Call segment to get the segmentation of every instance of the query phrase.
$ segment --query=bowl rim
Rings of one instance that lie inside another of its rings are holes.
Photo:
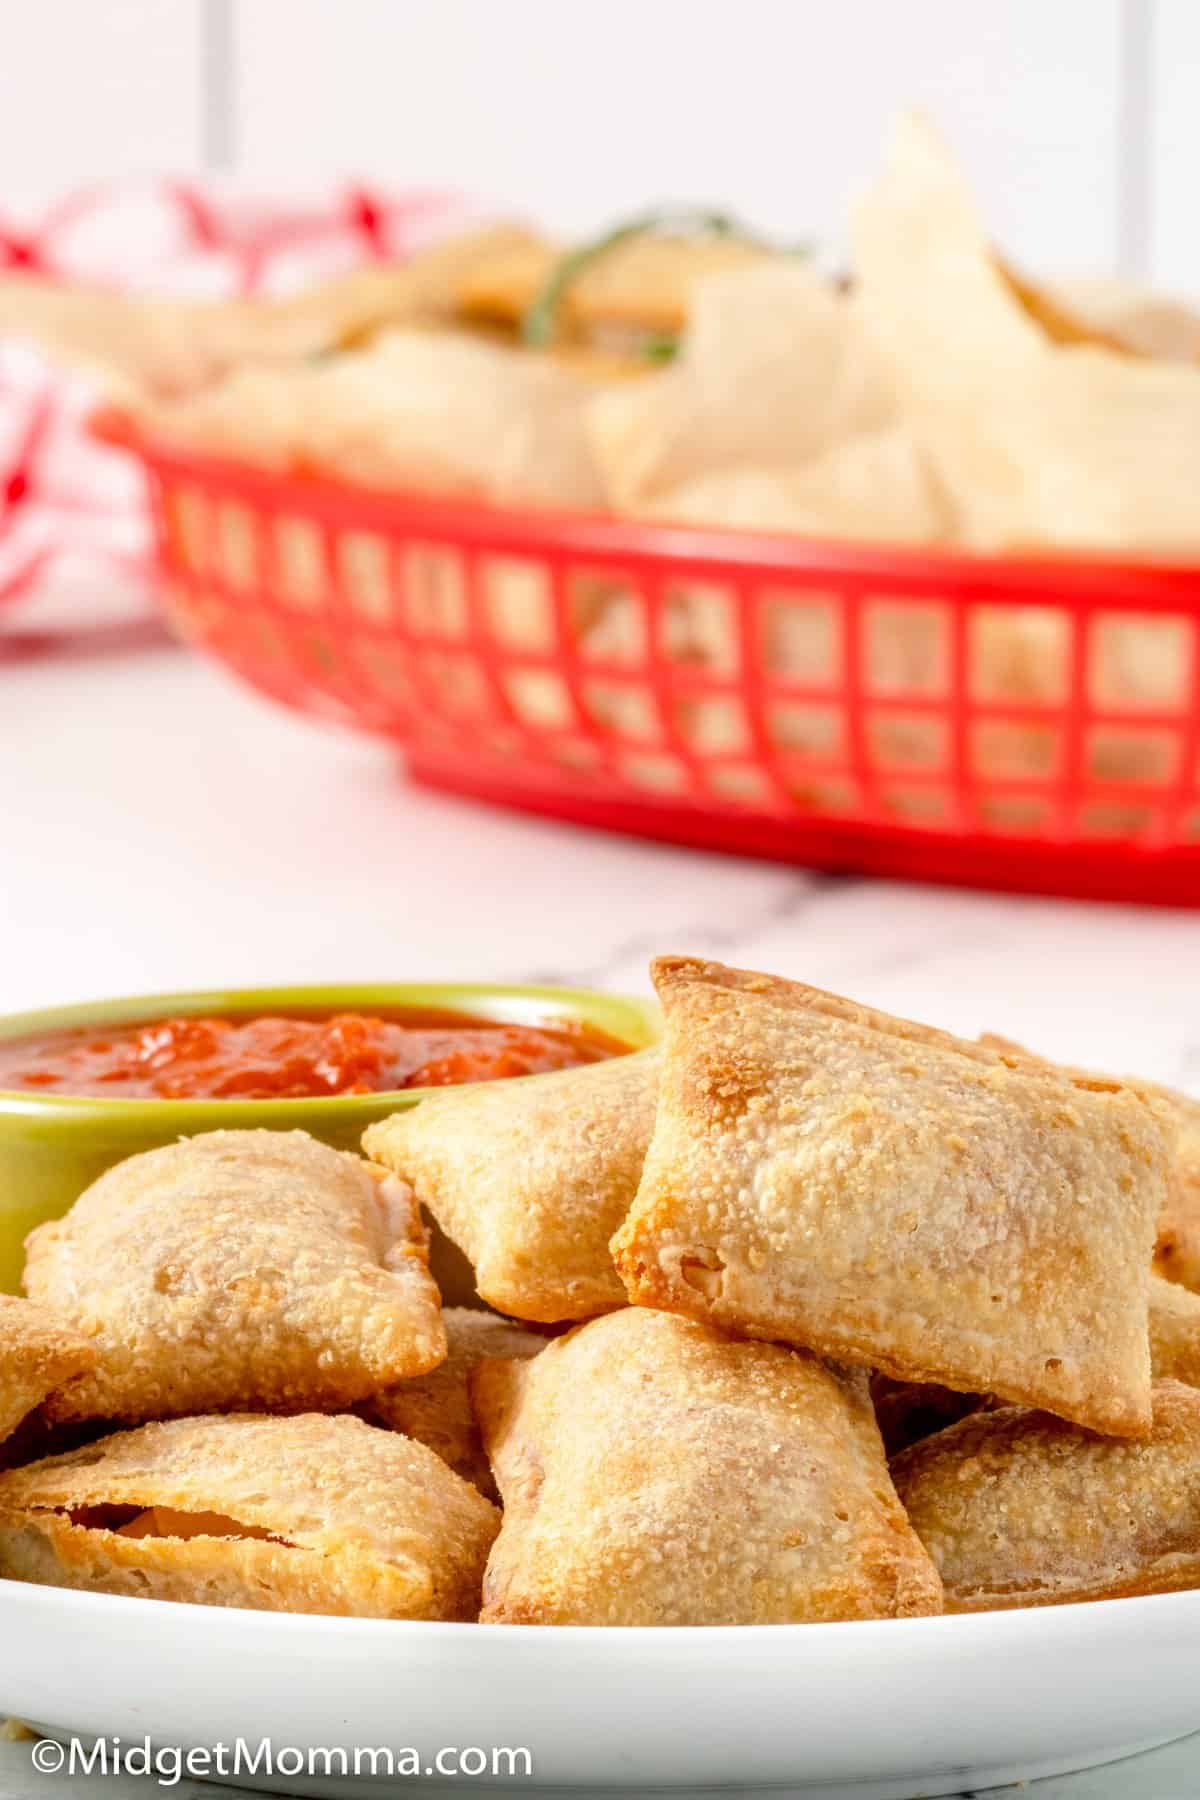
[[[1092,1638],[1097,1631],[1117,1630],[1123,1621],[1135,1631],[1161,1630],[1171,1637],[1182,1623],[1200,1631],[1200,1588],[1176,1589],[1156,1593],[896,1618],[780,1622],[765,1624],[661,1625],[657,1626],[486,1624],[473,1620],[399,1619],[272,1611],[86,1590],[0,1576],[0,1606],[21,1602],[34,1609],[96,1612],[103,1620],[166,1630],[218,1631],[231,1620],[251,1633],[343,1638],[407,1636],[453,1643],[568,1644],[595,1651],[650,1642],[678,1649],[687,1645],[735,1647],[768,1637],[779,1645],[806,1643],[823,1648],[919,1638],[929,1646],[944,1638],[966,1650],[978,1636],[1015,1642],[1040,1637],[1057,1644]]]
[[[432,1007],[520,1025],[581,1021],[630,1044],[633,1056],[646,1053],[661,1036],[661,1015],[654,999],[587,988],[500,982],[357,982],[291,983],[260,987],[182,990],[107,997],[0,1015],[0,1041],[92,1024],[128,1024],[157,1017],[266,1012],[289,1009],[361,1010],[370,1007]],[[380,1110],[410,1105],[440,1088],[383,1090],[364,1095],[325,1095],[252,1099],[95,1096],[0,1088],[0,1116],[23,1116],[63,1122],[131,1120],[161,1121],[167,1116],[198,1128],[214,1128],[219,1124],[290,1122],[315,1109],[328,1120],[372,1122]],[[517,1081],[539,1079],[538,1075],[505,1077]],[[456,1084],[463,1089],[491,1084],[475,1082]]]

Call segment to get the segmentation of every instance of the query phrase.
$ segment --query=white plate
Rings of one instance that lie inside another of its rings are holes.
[[[1200,1727],[1200,1592],[973,1616],[809,1626],[685,1629],[480,1627],[277,1615],[85,1594],[0,1581],[0,1710],[66,1733],[189,1748],[272,1739],[276,1752],[414,1746],[427,1768],[438,1749],[527,1749],[533,1778],[496,1777],[509,1790],[774,1788],[877,1800],[941,1794],[1074,1769],[1133,1753]],[[285,1773],[260,1784],[278,1792],[364,1796],[368,1782],[293,1778]],[[468,1782],[416,1782],[417,1790],[479,1794],[495,1787],[482,1775]]]

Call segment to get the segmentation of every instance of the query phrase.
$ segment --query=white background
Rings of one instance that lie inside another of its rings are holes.
[[[610,0],[601,8],[573,0],[3,0],[0,63],[0,212],[18,193],[150,169],[222,170],[275,188],[347,171],[400,182],[445,184],[522,207],[553,224],[582,231],[656,198],[728,204],[768,229],[837,244],[848,198],[874,168],[887,119],[900,105],[925,104],[944,124],[979,184],[1000,242],[1041,269],[1117,268],[1200,290],[1195,184],[1200,135],[1194,97],[1200,58],[1200,7],[1195,0],[743,0]]]

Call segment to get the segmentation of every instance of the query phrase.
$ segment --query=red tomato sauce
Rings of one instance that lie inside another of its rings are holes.
[[[413,1010],[377,1015],[342,1013],[324,1016],[180,1017],[104,1029],[85,1027],[0,1042],[0,1089],[80,1096],[180,1099],[266,1099],[356,1095],[506,1078],[576,1066],[627,1052],[630,1046],[583,1025],[530,1026],[489,1021],[451,1012]]]

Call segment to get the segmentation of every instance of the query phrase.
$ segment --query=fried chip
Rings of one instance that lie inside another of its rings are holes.
[[[976,1413],[903,1453],[891,1466],[896,1486],[913,1526],[942,1574],[948,1613],[1053,1604],[1155,1593],[1200,1586],[1200,1392],[1170,1380],[1154,1384],[1154,1429],[1142,1441],[1122,1442],[1100,1437],[1046,1414],[1017,1407]]]
[[[854,539],[860,541],[931,542],[953,535],[953,518],[926,454],[903,426],[894,425],[878,432],[856,435],[795,469],[741,467],[710,472],[669,491],[644,509],[647,516],[673,522],[732,529]]]
[[[148,439],[255,464],[276,472],[313,472],[371,488],[427,490],[507,502],[594,506],[602,499],[600,483],[583,426],[583,402],[596,392],[596,381],[552,361],[451,333],[406,329],[389,331],[367,349],[303,367],[244,366],[227,380],[174,403],[147,405],[140,412],[140,429]]]
[[[50,1308],[0,1293],[0,1443],[9,1438],[16,1429],[59,1385],[88,1371],[95,1363],[95,1352],[88,1341]]]
[[[1200,314],[1187,304],[1116,276],[1080,276],[1043,285],[1041,291],[1076,321],[1082,333],[1110,343],[1130,354],[1166,361],[1200,362]]]
[[[589,1317],[625,1304],[624,1290],[607,1248],[635,1193],[654,1119],[658,1056],[649,1051],[514,1083],[497,1082],[436,1094],[366,1131],[365,1152],[412,1186],[417,1198],[474,1266],[479,1296],[514,1318],[548,1323]]]
[[[448,1342],[447,1359],[427,1375],[409,1379],[374,1396],[361,1410],[368,1421],[401,1433],[431,1448],[448,1466],[492,1500],[497,1492],[469,1396],[468,1383],[471,1371],[483,1357],[522,1360],[539,1355],[551,1338],[490,1312],[471,1308],[446,1308],[442,1314]]]
[[[628,1308],[581,1327],[551,1344],[533,1362],[481,1362],[472,1379],[473,1396],[506,1510],[485,1576],[482,1621],[493,1623],[632,1625],[764,1623],[910,1616],[941,1611],[937,1578],[894,1497],[864,1381],[782,1346],[735,1342],[694,1322]]]
[[[684,351],[675,365],[650,379],[617,387],[592,399],[587,409],[587,423],[608,500],[620,511],[641,511],[703,477],[746,470],[792,472],[851,437],[885,428],[896,414],[877,360],[858,328],[855,306],[812,270],[783,261],[709,278],[696,289]]]
[[[408,1189],[355,1157],[327,1148],[302,1132],[211,1132],[130,1158],[101,1175],[64,1218],[39,1227],[29,1237],[26,1289],[87,1339],[95,1353],[95,1367],[58,1387],[45,1406],[55,1422],[89,1418],[140,1420],[206,1411],[339,1409],[439,1363],[447,1351],[437,1290],[427,1270],[425,1232]]]
[[[1094,340],[1069,342],[1029,305],[996,256],[969,189],[936,133],[923,118],[907,115],[897,126],[882,176],[857,209],[852,233],[860,317],[894,385],[900,411],[931,455],[958,514],[964,541],[982,548],[1074,547],[1188,555],[1200,544],[1193,471],[1200,461],[1200,368],[1133,355]]]
[[[647,232],[631,236],[596,256],[564,290],[555,320],[560,334],[617,343],[647,332],[675,336],[685,329],[697,284],[716,273],[743,269],[773,258],[776,253],[732,234],[688,237]],[[557,245],[530,239],[480,258],[458,286],[458,310],[467,321],[517,329],[568,253]]]
[[[656,1126],[636,1200],[612,1247],[633,1302],[682,1312],[749,1335],[783,1339],[894,1377],[1024,1401],[1117,1435],[1136,1435],[1150,1427],[1147,1286],[1155,1224],[1165,1192],[1168,1145],[1151,1105],[1119,1084],[1006,1061],[998,1052],[791,982],[679,957],[658,959],[653,971],[667,1021]]]
[[[206,301],[122,294],[83,288],[24,274],[0,278],[0,335],[28,339],[97,380],[111,402],[124,408],[196,394],[248,364],[298,368],[308,359],[366,339],[384,327],[417,322],[451,324],[456,314],[459,291],[476,266],[535,241],[523,227],[501,223],[478,227],[425,247],[401,264],[373,264],[330,279],[292,295]]]
[[[88,1447],[0,1475],[0,1574],[17,1579],[92,1591],[262,1610],[408,1619],[470,1619],[476,1616],[484,1562],[499,1522],[495,1509],[426,1447],[348,1416],[306,1415],[283,1419],[244,1414],[174,1420],[112,1435]]]

